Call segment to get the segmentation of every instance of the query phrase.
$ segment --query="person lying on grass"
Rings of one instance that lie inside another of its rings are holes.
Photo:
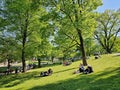
[[[41,75],[42,77],[52,75],[53,71],[50,67],[47,71],[44,71],[40,73],[40,77]]]

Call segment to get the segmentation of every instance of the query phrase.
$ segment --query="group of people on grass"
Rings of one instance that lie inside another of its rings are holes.
[[[93,70],[92,66],[89,65],[88,64],[86,69],[83,64],[80,63],[79,69],[78,70],[74,72],[74,74],[78,73],[82,73],[86,74],[94,72],[93,71]]]
[[[79,69],[73,73],[75,74],[79,73],[88,74],[93,72],[93,70],[92,66],[89,65],[88,64],[86,69],[82,63],[80,63]],[[50,67],[47,71],[40,72],[40,76],[43,76],[41,77],[52,75],[53,71]]]

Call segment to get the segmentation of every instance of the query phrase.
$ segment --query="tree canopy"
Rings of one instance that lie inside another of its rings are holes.
[[[111,10],[107,10],[103,13],[101,13],[97,20],[98,22],[98,27],[96,31],[95,32],[95,37],[103,48],[105,49],[107,53],[112,53],[115,42],[116,42],[117,36],[120,31],[120,10],[115,11]]]

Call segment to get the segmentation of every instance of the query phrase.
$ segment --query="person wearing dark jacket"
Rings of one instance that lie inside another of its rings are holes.
[[[93,71],[92,65],[91,67],[89,64],[85,70],[85,72],[86,74],[94,72]]]

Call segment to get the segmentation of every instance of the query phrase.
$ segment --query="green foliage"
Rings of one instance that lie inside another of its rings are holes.
[[[95,32],[95,37],[101,45],[106,51],[108,53],[112,53],[114,46],[114,45],[116,41],[117,36],[120,31],[120,26],[119,28],[120,22],[120,12],[119,10],[115,11],[111,10],[106,10],[104,13],[100,14],[100,15],[97,20],[98,22],[98,26],[96,31]]]
[[[12,35],[8,33],[9,34],[6,33],[5,37],[4,34],[1,34],[1,36],[4,36],[0,38],[1,39],[0,42],[1,42],[0,47],[0,51],[1,49],[0,54],[0,63],[2,61],[3,62],[9,59],[10,60],[14,61],[15,59],[18,60],[18,57],[16,52],[17,50],[16,42],[14,38],[10,36]]]

